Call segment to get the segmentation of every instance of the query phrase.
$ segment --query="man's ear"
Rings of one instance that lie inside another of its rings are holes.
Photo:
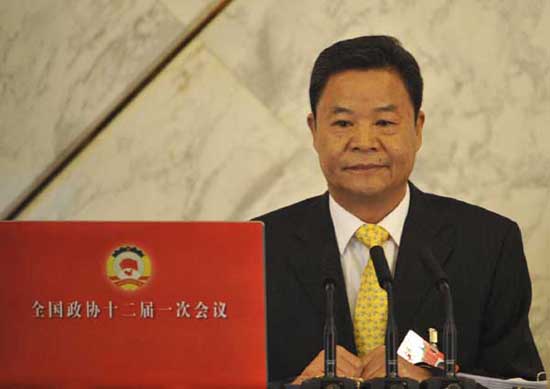
[[[425,114],[423,111],[419,110],[415,125],[416,143],[416,151],[418,151],[421,147],[422,143],[423,129],[425,121]]]
[[[315,117],[314,117],[313,113],[309,113],[307,116],[307,123],[312,135],[315,133],[316,129]]]
[[[315,149],[317,150],[316,140],[317,136],[316,122],[315,117],[313,113],[309,113],[307,117],[307,123],[311,133],[313,142],[312,142]]]

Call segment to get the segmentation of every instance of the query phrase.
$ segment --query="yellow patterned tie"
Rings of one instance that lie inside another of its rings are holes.
[[[387,298],[386,291],[380,288],[372,260],[370,258],[362,273],[360,287],[355,307],[354,326],[355,340],[359,356],[363,356],[373,349],[384,344],[387,319]],[[372,224],[364,224],[355,233],[356,238],[364,244],[368,249],[377,245],[381,246],[389,238],[389,234],[383,227]]]

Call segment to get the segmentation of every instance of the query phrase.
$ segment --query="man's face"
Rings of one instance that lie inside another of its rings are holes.
[[[320,164],[327,181],[329,190],[335,199],[340,202],[389,198],[399,200],[404,195],[407,181],[413,167],[416,153],[421,146],[424,115],[421,111],[415,123],[413,106],[403,82],[396,71],[385,69],[374,69],[370,70],[350,70],[332,75],[328,81],[318,103],[316,117],[308,115],[308,124],[312,133],[314,146],[319,156]]]

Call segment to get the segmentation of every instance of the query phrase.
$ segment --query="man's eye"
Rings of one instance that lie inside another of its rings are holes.
[[[352,126],[352,122],[345,120],[338,120],[332,123],[333,126],[343,127],[343,128],[347,127]]]
[[[396,124],[394,122],[386,120],[378,120],[376,123],[377,126],[386,127]]]

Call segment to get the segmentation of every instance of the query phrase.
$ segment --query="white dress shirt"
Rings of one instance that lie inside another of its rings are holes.
[[[335,231],[336,238],[339,250],[341,262],[352,319],[353,320],[356,301],[360,285],[361,275],[370,258],[369,252],[366,246],[359,241],[354,235],[357,229],[366,223],[346,210],[335,201],[332,196],[329,196],[329,208]],[[408,212],[410,201],[410,192],[407,184],[406,194],[403,199],[393,211],[392,211],[377,224],[386,229],[390,235],[390,239],[384,243],[383,247],[388,263],[390,270],[394,275],[399,246],[404,224]]]

